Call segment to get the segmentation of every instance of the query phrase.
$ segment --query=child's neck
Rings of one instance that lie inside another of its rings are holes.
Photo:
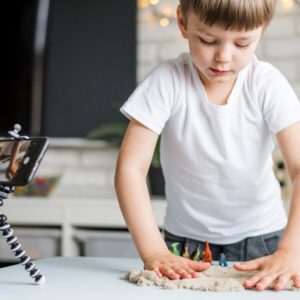
[[[222,83],[216,83],[206,82],[201,79],[201,76],[200,78],[206,91],[207,97],[209,102],[216,105],[225,105],[228,103],[228,99],[235,85],[236,79],[237,81],[237,75],[234,79],[228,82]]]

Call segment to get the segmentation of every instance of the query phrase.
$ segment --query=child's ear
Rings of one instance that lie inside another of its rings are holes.
[[[183,15],[182,10],[180,6],[181,5],[178,5],[177,10],[177,22],[182,35],[185,38],[187,38],[188,34],[187,36],[187,20],[185,16]]]

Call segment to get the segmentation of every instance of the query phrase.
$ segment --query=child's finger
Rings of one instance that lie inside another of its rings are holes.
[[[262,278],[268,274],[264,272],[261,272],[251,277],[244,282],[244,286],[247,288],[251,288],[255,286],[256,286],[257,282],[258,284]],[[258,288],[261,289],[261,288],[262,287]]]
[[[199,277],[199,273],[195,271],[192,269],[188,268],[188,271],[192,278],[198,278]]]
[[[153,270],[159,278],[163,278],[161,277],[163,276],[161,272],[160,272],[158,267],[155,267]]]
[[[206,262],[202,262],[190,261],[189,263],[188,261],[188,266],[194,270],[195,271],[203,271],[207,269],[211,266],[211,264]]]
[[[300,288],[300,276],[296,275],[295,274],[292,278],[294,282],[294,284],[296,288]]]
[[[291,278],[291,274],[289,273],[285,273],[281,275],[280,275],[277,280],[276,284],[274,285],[274,289],[279,290],[281,290],[285,288],[288,283],[289,279]]]
[[[274,281],[276,281],[277,278],[278,280],[279,273],[267,273],[263,275],[262,275],[260,280],[256,283],[256,290],[260,291],[264,290],[269,287],[273,285]],[[251,280],[253,278],[250,278],[250,282]],[[246,282],[245,283],[246,285]]]
[[[186,269],[179,266],[173,268],[176,273],[180,275],[180,278],[184,279],[187,278],[191,278],[191,275]]]
[[[258,269],[260,265],[260,260],[258,259],[254,259],[256,260],[253,260],[241,263],[235,263],[234,266],[237,270],[242,271],[247,271],[256,270]]]
[[[175,280],[180,279],[180,275],[174,271],[171,267],[165,266],[164,266],[160,268],[160,272],[167,277],[172,280]]]

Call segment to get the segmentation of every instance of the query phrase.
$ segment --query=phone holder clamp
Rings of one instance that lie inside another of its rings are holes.
[[[29,139],[29,137],[24,135],[25,136],[20,136],[19,133],[20,132],[22,128],[21,125],[16,123],[14,126],[14,129],[10,131],[8,131],[8,133],[13,139],[20,140],[25,140]]]

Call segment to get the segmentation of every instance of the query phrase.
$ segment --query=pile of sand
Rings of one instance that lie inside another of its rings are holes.
[[[250,277],[256,274],[259,271],[238,271],[233,267],[211,266],[208,270],[199,273],[199,277],[191,279],[171,280],[165,277],[159,279],[154,271],[144,270],[143,271],[135,270],[125,275],[122,279],[124,279],[134,283],[140,286],[160,286],[167,289],[176,289],[180,288],[204,291],[220,292],[237,291],[246,290],[242,283]],[[300,289],[295,287],[293,281],[289,281],[286,290],[300,291]]]

